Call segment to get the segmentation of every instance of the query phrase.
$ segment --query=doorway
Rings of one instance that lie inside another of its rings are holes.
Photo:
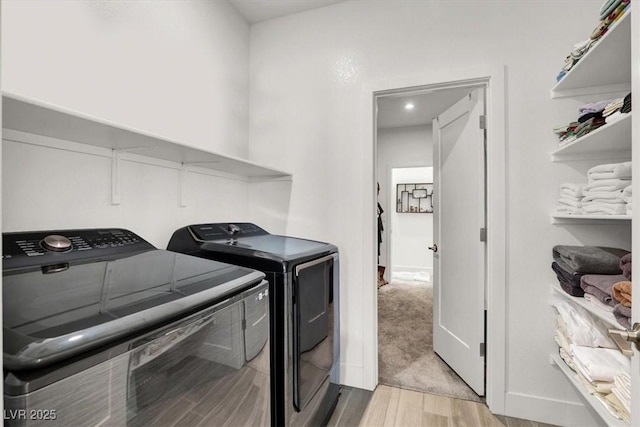
[[[488,344],[486,350],[486,402],[493,413],[504,413],[506,401],[506,357],[507,353],[506,308],[507,222],[506,200],[507,151],[506,118],[506,69],[502,66],[477,65],[453,70],[442,70],[434,69],[425,74],[417,74],[372,81],[363,85],[363,149],[364,165],[363,174],[364,182],[370,183],[370,191],[366,192],[363,201],[363,212],[371,212],[363,216],[365,233],[363,237],[365,251],[371,255],[365,257],[362,267],[363,285],[369,289],[363,302],[362,309],[366,324],[373,326],[364,329],[364,342],[362,378],[364,386],[372,391],[378,383],[378,309],[377,302],[378,290],[375,284],[377,258],[376,229],[376,188],[377,152],[376,147],[377,101],[379,97],[401,93],[428,91],[482,85],[486,86],[487,124],[487,178],[487,247],[486,334]]]
[[[382,245],[379,265],[388,272],[389,285],[378,289],[378,381],[383,384],[475,401],[483,400],[435,353],[433,346],[433,253],[427,249],[433,242],[433,200],[434,194],[433,159],[433,119],[471,93],[475,86],[435,90],[397,92],[390,96],[380,96],[377,100],[378,109],[376,135],[377,181],[382,187],[377,199],[384,207]]]

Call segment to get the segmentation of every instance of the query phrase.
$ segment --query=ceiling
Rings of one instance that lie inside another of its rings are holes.
[[[346,1],[347,0],[229,0],[236,10],[251,24],[298,13]]]
[[[378,98],[378,107],[377,128],[391,128],[415,126],[431,124],[433,119],[472,91],[472,88],[466,88],[456,88],[436,90],[425,93],[417,94],[401,94],[384,96]],[[414,108],[410,110],[405,109],[405,105],[409,102],[414,103]]]

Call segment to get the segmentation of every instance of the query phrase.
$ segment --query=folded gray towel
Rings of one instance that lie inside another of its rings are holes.
[[[620,264],[621,258],[630,252],[622,249],[606,247],[586,246],[574,246],[558,245],[553,247],[553,259],[565,270],[572,273],[589,274],[621,274]]]
[[[623,275],[612,275],[590,274],[581,276],[581,287],[585,293],[589,293],[597,297],[600,301],[613,307],[619,302],[612,297],[612,288],[615,283],[626,280]]]

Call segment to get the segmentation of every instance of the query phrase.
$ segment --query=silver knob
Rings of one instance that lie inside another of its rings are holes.
[[[614,336],[618,336],[626,341],[634,343],[636,347],[636,349],[640,350],[640,323],[634,323],[632,330],[625,330],[609,329],[608,331],[610,335]]]
[[[437,244],[434,243],[433,245],[428,247],[428,249],[433,251],[434,253],[438,251],[438,249]]]
[[[237,234],[242,230],[237,225],[233,224],[229,224],[228,227],[227,226],[229,232],[233,235]]]
[[[42,244],[43,248],[51,251],[58,252],[63,252],[71,250],[72,244],[70,240],[64,236],[58,235],[48,235],[43,239]]]

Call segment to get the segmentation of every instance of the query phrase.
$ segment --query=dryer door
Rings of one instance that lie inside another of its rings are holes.
[[[299,265],[295,268],[294,283],[294,332],[294,406],[298,412],[302,411],[325,381],[329,375],[333,365],[333,317],[334,311],[333,280],[334,256],[332,255]]]

